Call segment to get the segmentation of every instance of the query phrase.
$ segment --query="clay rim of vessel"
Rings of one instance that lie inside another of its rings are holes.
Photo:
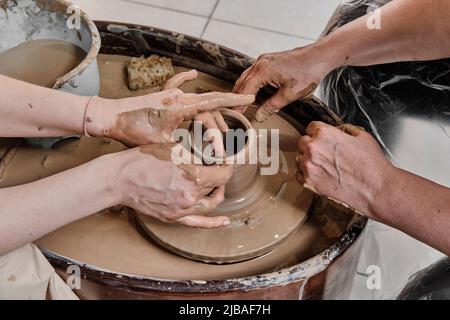
[[[217,163],[221,161],[227,164],[231,164],[233,165],[240,164],[244,165],[248,163],[246,161],[249,154],[249,150],[254,147],[256,142],[256,138],[253,132],[253,128],[249,120],[242,114],[236,111],[229,109],[219,109],[220,113],[224,116],[225,121],[229,120],[234,121],[240,124],[242,129],[247,133],[247,140],[244,147],[236,153],[230,156],[225,157],[221,158],[215,156],[211,156],[201,151],[195,143],[192,142],[193,154],[197,156],[201,156],[207,163]]]

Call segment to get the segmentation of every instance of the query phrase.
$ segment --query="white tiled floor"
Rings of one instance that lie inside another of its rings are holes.
[[[309,44],[311,41],[296,37],[274,33],[248,27],[212,20],[207,27],[203,36],[206,39],[223,45],[248,55],[252,57],[256,57],[264,53],[291,49],[297,47]]]
[[[318,37],[333,12],[341,0],[71,0],[88,13],[92,18],[102,20],[113,20],[153,26],[180,32],[216,42],[255,57],[262,53],[284,50],[308,44]]]
[[[336,7],[340,0],[222,0],[219,3],[212,17],[214,19],[218,19],[242,24],[306,38],[313,39],[317,38],[326,24],[329,17]]]

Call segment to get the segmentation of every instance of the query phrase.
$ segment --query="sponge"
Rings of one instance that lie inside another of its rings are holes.
[[[129,88],[132,90],[137,90],[147,88],[162,87],[170,78],[174,76],[174,71],[171,59],[165,57],[161,57],[157,55],[152,55],[147,58],[143,57],[137,58],[132,58],[127,65]]]

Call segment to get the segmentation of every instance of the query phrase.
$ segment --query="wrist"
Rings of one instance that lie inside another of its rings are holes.
[[[401,170],[395,167],[390,163],[383,169],[380,181],[374,189],[374,191],[371,196],[368,203],[368,212],[369,218],[382,222],[386,223],[387,218],[392,207],[391,201],[392,197],[398,189],[398,184],[401,180],[400,176],[401,174]]]
[[[91,136],[98,137],[108,137],[111,130],[114,126],[117,120],[117,115],[118,105],[117,100],[106,99],[98,97],[96,97],[87,108],[84,121],[85,123],[86,133]]]
[[[337,47],[334,43],[333,39],[329,36],[321,39],[316,42],[309,47],[313,52],[316,61],[317,61],[316,65],[321,69],[321,73],[325,76],[334,70],[344,65],[345,61],[345,57],[341,54],[338,53],[336,49]]]
[[[99,167],[96,168],[102,177],[101,181],[104,183],[103,187],[105,196],[108,198],[112,206],[123,204],[123,200],[124,196],[122,179],[123,181],[123,172],[127,162],[127,155],[131,151],[122,151],[122,152],[105,155],[97,159]]]

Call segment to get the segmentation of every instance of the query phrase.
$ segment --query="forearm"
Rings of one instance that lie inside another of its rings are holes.
[[[444,187],[405,171],[398,169],[394,169],[394,172],[386,180],[382,189],[372,205],[371,210],[371,217],[381,222],[389,225],[400,230],[445,253],[450,255],[450,238],[449,234],[450,226],[450,189]]]
[[[160,92],[138,97],[118,99],[107,99],[99,97],[84,97],[41,87],[0,75],[0,137],[54,137],[78,134],[84,134],[85,129],[90,136],[109,136],[109,129],[115,126],[119,114],[129,111],[149,107],[160,109],[165,107],[164,102],[171,92]]]
[[[15,187],[0,189],[0,256],[22,245],[35,240],[67,224],[109,207],[116,205],[116,194],[114,177],[118,154],[114,154],[99,158],[81,166],[35,182]]]
[[[96,122],[99,132],[89,132],[93,135],[100,135],[102,126],[105,121],[112,121],[113,113],[108,111],[105,107],[108,101],[108,106],[115,104],[114,100],[107,100],[100,98],[85,97],[37,86],[0,75],[0,137],[53,137],[77,134],[83,134],[86,108],[90,101],[89,109],[95,109]]]
[[[367,27],[368,16],[362,17],[340,28],[321,40],[316,45],[318,50],[330,64],[329,71],[342,66],[363,66],[394,62],[409,61],[432,60],[450,57],[450,39],[448,35],[450,31],[450,1],[446,0],[395,0],[380,9],[380,14],[381,29],[371,29]]]

